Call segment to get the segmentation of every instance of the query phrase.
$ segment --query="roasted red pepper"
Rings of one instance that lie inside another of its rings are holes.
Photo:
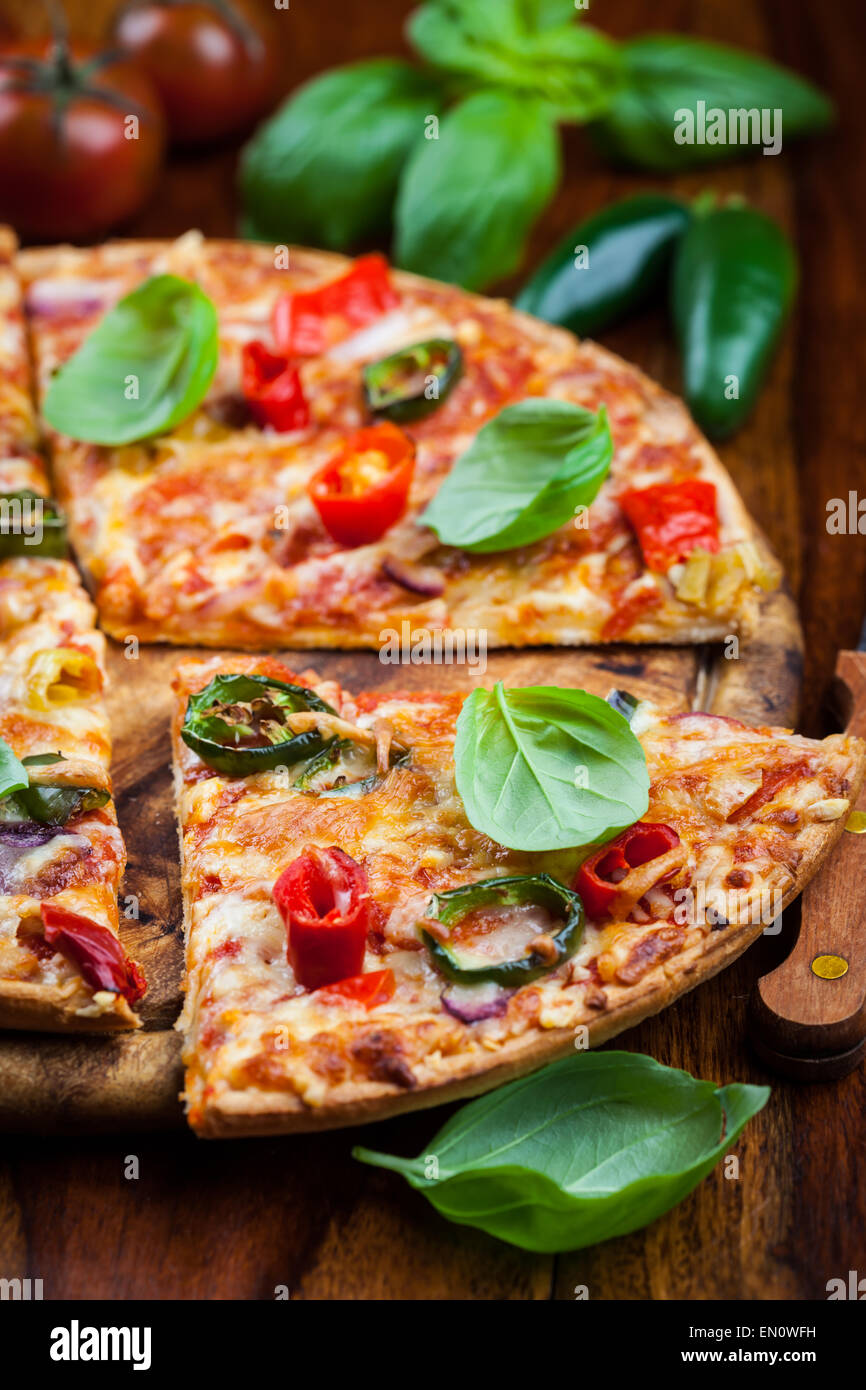
[[[310,848],[293,861],[281,874],[274,885],[273,898],[287,928],[287,954],[298,982],[305,988],[313,990],[359,975],[362,971],[370,912],[370,896],[365,869],[338,847],[324,849]]]
[[[271,352],[262,342],[254,341],[244,345],[242,355],[242,390],[253,418],[260,428],[269,427],[280,432],[305,428],[309,423],[309,408],[303,392],[298,369],[287,358]]]
[[[349,438],[344,447],[314,475],[309,484],[309,494],[327,530],[340,544],[351,547],[370,543],[378,539],[401,518],[406,509],[414,468],[415,451],[413,441],[392,423],[385,423],[359,430]]]
[[[595,852],[581,865],[573,887],[582,900],[588,917],[598,920],[605,916],[618,893],[620,884],[630,870],[666,853],[680,843],[678,834],[666,824],[638,822]]]
[[[84,980],[95,990],[113,991],[123,996],[131,1006],[146,993],[146,981],[139,967],[127,957],[120,942],[108,928],[48,901],[41,904],[44,939],[77,967]]]
[[[372,253],[358,258],[347,273],[313,290],[288,293],[278,298],[273,311],[273,333],[279,350],[291,355],[312,356],[320,354],[358,329],[364,327],[398,304],[399,298],[391,286],[387,261],[380,254]]]
[[[327,1002],[353,1002],[361,1004],[369,1010],[387,1002],[393,997],[397,985],[392,969],[384,969],[354,976],[323,988],[320,992],[320,997]]]
[[[698,547],[713,553],[719,550],[719,529],[715,484],[699,479],[691,479],[680,482],[657,484],[647,488],[629,490],[619,496],[619,504],[635,531],[647,566],[652,571],[664,573],[675,563],[686,558]]]

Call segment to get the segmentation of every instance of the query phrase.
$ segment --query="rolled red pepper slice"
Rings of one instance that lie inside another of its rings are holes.
[[[414,470],[415,450],[413,441],[396,426],[387,421],[379,425],[359,430],[349,438],[343,448],[314,475],[308,486],[308,492],[326,529],[339,544],[352,547],[376,541],[401,518],[406,510]]]
[[[368,932],[370,897],[366,870],[337,846],[325,849],[310,848],[293,861],[280,875],[273,887],[273,898],[287,928],[287,956],[299,983],[306,989],[314,990],[361,974]]]
[[[386,969],[364,973],[339,981],[320,990],[319,994],[323,1001],[337,1003],[352,1002],[362,1004],[368,1011],[387,1002],[393,997],[396,986],[395,976],[391,969]]]
[[[606,915],[618,893],[622,881],[630,870],[666,853],[680,843],[679,835],[666,824],[638,822],[592,854],[580,867],[574,885],[575,890],[581,898],[588,917],[598,920]]]
[[[629,490],[619,495],[618,502],[636,533],[645,562],[650,570],[664,574],[674,563],[686,559],[697,547],[714,554],[719,548],[719,529],[716,488],[712,482],[699,479],[689,479],[680,482],[662,483],[646,488]]]
[[[113,991],[123,996],[130,1005],[134,1004],[146,993],[147,985],[140,967],[127,956],[120,942],[108,928],[48,901],[41,904],[44,939],[76,967],[87,984],[95,990]]]
[[[253,418],[260,428],[269,427],[280,432],[306,428],[311,415],[304,395],[298,370],[286,357],[272,353],[260,340],[244,344],[242,352],[242,390]]]
[[[345,274],[313,290],[288,293],[278,298],[273,311],[273,333],[278,349],[287,354],[305,356],[319,355],[357,329],[365,327],[399,303],[399,297],[391,286],[387,260],[377,252],[358,258]]]

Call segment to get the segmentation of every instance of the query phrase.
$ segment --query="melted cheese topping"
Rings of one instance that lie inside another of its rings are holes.
[[[470,826],[454,783],[453,742],[462,696],[442,693],[407,696],[367,694],[352,698],[328,683],[327,697],[348,720],[386,718],[412,753],[410,766],[392,769],[377,787],[356,800],[295,794],[273,772],[238,779],[213,774],[177,737],[188,697],[221,670],[262,671],[284,681],[299,679],[273,661],[215,659],[179,668],[175,745],[187,935],[186,1063],[191,1122],[200,1126],[209,1104],[229,1104],[237,1092],[287,1092],[312,1107],[379,1086],[431,1085],[446,1078],[455,1058],[491,1052],[530,1029],[578,1027],[665,974],[666,962],[700,945],[711,932],[747,920],[762,889],[787,889],[794,880],[812,813],[831,795],[844,801],[859,755],[843,738],[817,743],[778,730],[752,729],[710,716],[665,717],[643,705],[641,737],[652,781],[647,820],[670,824],[682,841],[673,876],[645,892],[624,921],[588,922],[580,950],[570,961],[504,999],[499,1014],[468,1025],[449,1013],[441,998],[445,986],[416,930],[432,893],[495,875],[547,872],[571,884],[582,853],[524,854],[497,846]],[[305,847],[338,845],[364,866],[379,918],[365,954],[365,971],[392,968],[397,982],[393,1000],[372,1010],[300,989],[287,958],[285,929],[270,892],[276,877]],[[752,814],[735,820],[719,816],[722,804],[737,816],[768,770],[799,769]],[[696,909],[680,913],[682,895],[703,883]],[[524,947],[541,923],[511,924]],[[716,909],[722,901],[729,912],[720,925]],[[744,891],[731,913],[731,890]]]
[[[220,314],[220,360],[213,386],[202,408],[169,435],[143,445],[111,450],[54,438],[56,472],[78,550],[92,575],[103,625],[114,636],[248,648],[331,644],[380,646],[384,629],[399,630],[404,620],[437,628],[486,631],[489,645],[718,638],[748,625],[754,608],[753,573],[737,560],[737,548],[751,533],[732,485],[683,409],[636,370],[602,349],[510,310],[507,305],[393,273],[400,306],[299,367],[312,418],[309,429],[285,434],[225,424],[239,404],[241,344],[257,337],[270,341],[270,316],[277,297],[331,280],[347,267],[343,258],[292,250],[290,269],[275,269],[270,251],[247,244],[210,243],[193,234],[172,245],[148,243],[27,252],[20,256],[42,389],[119,296],[165,265],[179,265],[212,296]],[[440,545],[416,518],[482,425],[503,407],[528,396],[549,396],[609,412],[616,447],[612,471],[586,517],[525,550],[475,557]],[[465,368],[453,390],[430,416],[407,426],[417,445],[417,461],[407,516],[378,541],[347,552],[328,535],[306,493],[310,477],[366,419],[361,390],[361,366],[432,335],[457,339]],[[635,538],[615,499],[622,487],[705,476],[717,487],[722,551],[712,562],[725,570],[688,602],[678,598],[672,577],[647,573]],[[426,598],[396,581],[388,560],[417,560],[441,576],[442,595]]]

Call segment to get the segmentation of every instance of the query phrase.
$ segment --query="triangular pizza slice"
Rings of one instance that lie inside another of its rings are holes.
[[[573,1048],[600,1042],[668,1003],[727,964],[779,916],[841,834],[866,768],[863,743],[841,735],[818,741],[705,713],[667,713],[615,691],[608,702],[577,692],[595,727],[583,766],[560,778],[558,794],[544,807],[515,761],[501,777],[493,697],[439,692],[353,694],[310,673],[298,677],[273,658],[218,658],[183,663],[176,677],[174,748],[186,926],[185,1093],[192,1127],[205,1136],[278,1132],[340,1126],[481,1091]],[[543,689],[495,694],[515,726],[502,737],[536,738],[537,774],[546,792],[560,770],[550,736],[558,698],[575,705],[574,693]],[[481,760],[467,773],[472,720],[483,728]],[[545,712],[546,723],[532,735],[528,696]],[[583,815],[597,833],[580,844]],[[500,842],[484,831],[489,822],[502,825]]]
[[[63,521],[51,503],[48,481],[38,453],[36,424],[29,393],[29,366],[17,280],[12,267],[14,241],[0,236],[0,623],[0,1027],[69,1031],[102,1031],[139,1026],[133,1007],[144,992],[144,979],[118,940],[118,893],[126,855],[111,796],[109,727],[104,703],[105,639],[95,628],[95,612],[73,565],[67,559]]]
[[[408,632],[482,633],[488,646],[715,641],[753,627],[761,593],[778,582],[778,571],[728,475],[682,405],[634,367],[598,346],[485,297],[390,269],[379,255],[348,259],[311,250],[205,240],[192,232],[177,242],[118,242],[91,248],[43,248],[19,255],[42,401],[79,347],[89,349],[117,302],[165,274],[199,284],[218,315],[218,362],[207,394],[184,418],[159,431],[148,417],[141,438],[125,422],[148,385],[141,377],[158,330],[181,352],[184,342],[145,295],[115,344],[49,416],[63,426],[48,432],[56,479],[79,559],[89,574],[103,627],[114,637],[222,647],[378,647]],[[107,435],[126,439],[116,448],[91,442]],[[98,397],[100,429],[89,418]]]

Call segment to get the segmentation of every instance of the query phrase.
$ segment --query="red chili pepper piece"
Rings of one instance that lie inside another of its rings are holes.
[[[359,257],[345,274],[313,290],[288,293],[278,299],[273,310],[273,330],[276,343],[280,350],[288,354],[304,356],[318,356],[354,330],[364,327],[398,304],[400,299],[391,286],[387,261],[378,252]]]
[[[299,983],[312,991],[361,974],[366,945],[370,907],[370,899],[366,870],[338,847],[324,849],[312,848],[303,853],[282,872],[274,885],[273,898],[287,928],[287,954]]]
[[[48,901],[40,905],[45,940],[75,965],[86,982],[96,990],[113,991],[123,996],[131,1006],[146,993],[147,983],[139,967],[127,957],[120,942],[108,928]]]
[[[666,853],[680,843],[678,834],[666,824],[639,822],[596,851],[581,865],[573,887],[581,898],[588,916],[596,920],[606,915],[618,892],[620,883],[630,870]]]
[[[392,423],[385,423],[359,430],[349,438],[343,448],[312,477],[308,486],[308,492],[326,529],[339,544],[351,547],[370,543],[378,539],[401,518],[406,509],[414,468],[415,453],[413,441]]]
[[[719,548],[719,526],[716,502],[716,489],[713,483],[698,478],[675,483],[661,483],[647,488],[629,490],[619,496],[619,504],[637,534],[645,562],[650,570],[664,574],[674,563],[687,558],[698,547],[715,554]]]
[[[242,353],[242,390],[253,418],[260,428],[270,427],[280,432],[305,428],[309,423],[309,406],[304,396],[298,370],[287,358],[271,352],[262,342],[255,341],[244,345]]]
[[[772,769],[763,768],[761,786],[726,818],[728,823],[737,823],[751,816],[774,798],[782,788],[796,778],[808,776],[810,772],[809,760],[800,760]]]
[[[354,976],[323,988],[319,993],[324,1001],[337,1003],[349,1001],[359,1003],[369,1010],[387,1002],[393,997],[396,986],[394,974],[390,968]]]

